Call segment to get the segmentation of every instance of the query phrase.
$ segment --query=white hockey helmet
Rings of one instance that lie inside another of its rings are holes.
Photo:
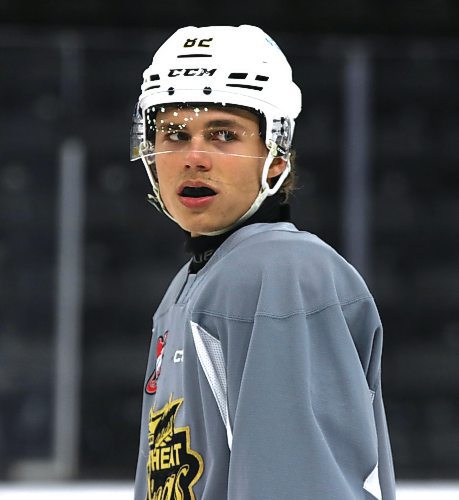
[[[247,25],[237,26],[186,27],[179,29],[155,53],[152,63],[144,72],[140,95],[134,113],[131,134],[131,161],[142,158],[153,188],[153,194],[149,198],[157,208],[172,218],[162,202],[154,168],[155,148],[151,136],[155,113],[168,105],[197,104],[201,112],[205,104],[212,106],[238,106],[251,109],[265,119],[264,140],[268,151],[261,177],[259,194],[250,208],[241,218],[229,227],[208,234],[220,234],[241,223],[257,210],[266,197],[276,193],[290,172],[290,150],[296,118],[301,110],[301,92],[292,79],[292,70],[286,58],[273,39],[258,27]],[[286,167],[273,186],[268,184],[268,170],[275,157],[283,157],[286,161]]]

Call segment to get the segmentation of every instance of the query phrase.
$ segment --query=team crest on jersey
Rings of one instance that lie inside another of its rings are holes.
[[[145,388],[146,394],[155,394],[157,390],[157,385],[161,370],[164,354],[164,349],[166,345],[168,334],[168,330],[163,335],[159,336],[157,341],[156,352],[156,362],[155,369],[152,374],[149,378],[146,384]]]
[[[196,500],[193,488],[202,475],[204,468],[204,463],[200,454],[190,448],[190,427],[175,428],[175,419],[178,411],[183,402],[183,398],[172,400],[172,396],[166,405],[160,411],[155,411],[154,407],[150,409],[149,418],[148,436],[149,450],[147,465],[147,493],[146,500]]]

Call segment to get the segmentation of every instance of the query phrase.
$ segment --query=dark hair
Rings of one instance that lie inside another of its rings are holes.
[[[290,196],[297,186],[296,185],[297,174],[296,173],[296,165],[295,161],[296,157],[296,153],[295,150],[290,150],[290,161],[291,169],[288,175],[279,189],[279,193],[283,194],[283,201],[287,201]],[[277,176],[270,181],[274,185],[278,178]]]

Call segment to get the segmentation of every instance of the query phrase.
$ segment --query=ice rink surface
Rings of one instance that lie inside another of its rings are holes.
[[[88,482],[62,483],[6,483],[0,483],[0,500],[7,500],[93,500],[133,500],[133,483],[119,482],[121,483],[108,482],[104,483]],[[397,488],[397,500],[459,500],[459,482],[399,482]]]

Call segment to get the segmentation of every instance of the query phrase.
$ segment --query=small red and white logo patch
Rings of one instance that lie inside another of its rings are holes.
[[[166,345],[168,334],[168,330],[162,335],[158,337],[156,348],[156,365],[152,375],[149,378],[146,384],[145,389],[146,394],[155,394],[157,390],[157,382],[161,372],[161,368],[164,355],[164,349]]]

